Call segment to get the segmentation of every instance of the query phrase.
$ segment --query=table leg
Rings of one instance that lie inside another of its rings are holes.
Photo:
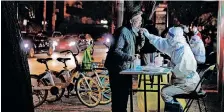
[[[160,80],[161,76],[158,75],[158,112],[160,112]]]
[[[130,94],[130,112],[133,112],[133,93],[132,88],[133,90],[132,86],[133,82],[133,79],[131,79],[131,83]]]
[[[138,84],[138,88],[140,88],[141,85],[142,75],[141,73],[139,76]]]
[[[144,73],[144,102],[145,108],[145,112],[147,112],[147,101],[146,88],[146,75]]]

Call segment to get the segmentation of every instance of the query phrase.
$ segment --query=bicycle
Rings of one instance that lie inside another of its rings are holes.
[[[62,62],[64,65],[64,69],[60,72],[56,74],[55,73],[56,77],[61,77],[61,75],[64,79],[64,75],[66,77],[65,81],[66,81],[64,84],[67,89],[68,93],[67,98],[69,98],[69,95],[72,90],[75,89],[76,93],[77,93],[78,97],[82,104],[86,105],[86,106],[91,108],[96,106],[100,103],[101,93],[100,87],[98,86],[97,82],[90,77],[86,77],[83,73],[80,63],[79,65],[76,56],[80,53],[75,54],[70,50],[66,50],[59,53],[64,53],[69,54],[70,52],[73,56],[75,61],[76,67],[70,71],[67,67],[66,61],[70,60],[70,58],[57,58],[57,61]],[[64,92],[58,95],[59,96],[63,96]],[[58,99],[56,100],[58,100],[62,97],[58,97]],[[86,99],[84,98],[88,98],[88,102]]]
[[[107,69],[104,66],[103,68],[103,63],[97,62],[94,62],[90,63],[83,63],[83,69],[86,68],[90,67],[89,71],[87,68],[86,72],[87,71],[93,72],[93,75],[91,76],[94,80],[95,79],[99,86],[101,90],[102,96],[101,94],[101,99],[100,104],[103,105],[107,104],[111,102],[111,91],[109,82],[109,78]],[[98,72],[99,70],[103,72]]]
[[[44,64],[45,64],[46,68],[45,72],[41,74],[37,75],[35,74],[31,74],[31,78],[32,90],[33,98],[34,108],[39,106],[43,104],[46,100],[48,95],[48,91],[50,90],[51,94],[56,95],[57,95],[59,91],[58,87],[59,89],[60,87],[55,86],[55,84],[53,80],[53,75],[52,71],[49,70],[47,63],[49,61],[53,59],[51,58],[47,58],[43,59],[39,58],[38,60],[37,58],[37,62]],[[37,96],[38,101],[34,101],[37,99],[33,96]]]

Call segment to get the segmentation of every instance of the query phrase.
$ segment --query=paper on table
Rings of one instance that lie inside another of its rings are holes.
[[[148,74],[149,73],[154,74],[167,73],[171,71],[171,69],[162,67],[148,66],[142,66],[142,70],[136,70],[128,69],[121,72],[121,74],[140,74],[144,73]]]
[[[161,67],[149,66],[143,66],[142,69],[144,71],[160,71],[162,68]]]
[[[129,69],[127,70],[123,70],[125,71],[120,72],[120,74],[142,74],[142,71],[137,71]]]
[[[170,69],[162,67],[149,66],[146,66],[142,67],[142,70],[148,72],[159,72],[157,73],[162,72],[169,72],[170,70]]]

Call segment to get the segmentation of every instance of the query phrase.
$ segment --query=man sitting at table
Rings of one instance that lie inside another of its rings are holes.
[[[196,87],[200,79],[199,75],[196,71],[197,67],[197,63],[192,52],[183,35],[183,30],[179,27],[173,27],[168,30],[167,38],[164,38],[160,37],[147,33],[149,32],[145,29],[141,29],[143,30],[143,34],[149,39],[150,43],[154,45],[156,48],[162,52],[166,53],[171,59],[172,70],[173,74],[171,80],[171,84],[164,86],[161,91],[163,100],[165,101],[165,112],[179,112],[179,108],[182,112],[183,110],[181,106],[173,96],[179,94],[187,94],[193,91]]]

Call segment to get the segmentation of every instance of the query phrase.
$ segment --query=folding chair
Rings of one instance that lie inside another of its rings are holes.
[[[195,91],[198,89],[199,85],[200,85],[205,81],[203,80],[209,79],[210,76],[211,78],[211,74],[207,74],[205,73],[211,70],[215,70],[214,69],[216,65],[212,65],[210,66],[206,69],[200,72],[201,75],[199,76],[202,76],[200,80],[195,89],[195,90],[188,94],[179,94],[172,97],[176,98],[185,99],[189,99],[184,109],[184,112],[185,112],[186,109],[186,112],[188,111],[191,105],[194,100],[197,100],[198,105],[200,112],[202,112],[202,109],[200,105],[200,98],[203,102],[203,104],[205,108],[205,112],[207,112],[207,107],[206,107],[204,98],[206,97],[206,92],[204,92],[200,87],[200,91],[199,92]]]

